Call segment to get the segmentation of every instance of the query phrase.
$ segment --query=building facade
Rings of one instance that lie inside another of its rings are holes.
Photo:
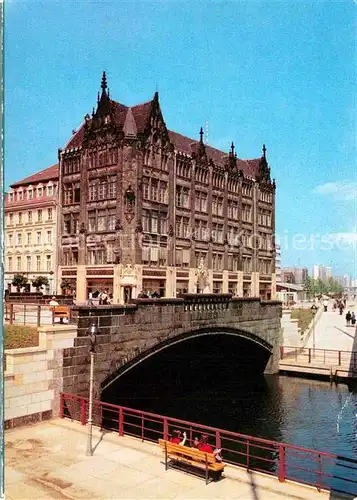
[[[259,296],[270,298],[275,296],[275,182],[271,180],[264,146],[262,157],[251,160],[242,160],[237,157],[233,143],[228,154],[204,144],[202,127],[197,141],[167,129],[161,110],[157,92],[152,100],[140,105],[128,107],[110,99],[104,72],[96,109],[85,116],[83,124],[59,153],[60,205],[58,236],[60,244],[58,284],[65,278],[75,286],[78,302],[85,301],[89,293],[106,289],[113,297],[113,301],[121,303],[136,297],[140,291],[157,292],[160,296],[173,297],[184,292],[232,293],[239,296]]]
[[[299,285],[305,283],[308,276],[308,269],[305,267],[285,267],[283,268],[282,269],[282,277],[281,282],[286,283],[291,283]]]
[[[9,186],[10,190],[5,196],[5,259],[4,266],[5,288],[10,291],[17,291],[11,284],[15,274],[24,274],[28,280],[27,291],[36,291],[31,283],[33,279],[42,276],[46,277],[50,283],[44,292],[53,293],[57,290],[57,261],[56,257],[57,249],[56,241],[58,181],[58,165],[54,165]]]
[[[329,278],[333,277],[332,276],[332,267],[328,266],[320,265],[314,265],[312,275],[313,273],[313,279],[319,279],[326,283],[328,282]]]

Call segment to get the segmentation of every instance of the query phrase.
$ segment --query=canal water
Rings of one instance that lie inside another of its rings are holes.
[[[183,343],[154,356],[123,376],[103,393],[102,400],[109,402],[203,424],[245,434],[332,453],[357,460],[357,389],[343,384],[332,384],[326,381],[312,380],[282,376],[265,376],[254,372],[254,356],[260,356],[257,352],[245,351],[247,344],[242,344],[238,350],[242,356],[237,364],[236,349],[232,349],[229,339],[222,339],[219,352],[225,355],[218,358],[215,352],[216,342],[208,347],[201,343]],[[355,483],[350,492],[357,494]],[[350,474],[356,476],[357,470]]]

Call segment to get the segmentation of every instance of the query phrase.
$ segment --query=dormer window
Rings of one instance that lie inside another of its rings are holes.
[[[21,190],[22,191],[18,191],[17,196],[17,200],[19,201],[23,200],[23,191]]]
[[[9,201],[12,202],[14,201],[14,193],[9,193]]]
[[[40,197],[38,198],[42,197],[43,193],[43,189],[42,187],[38,187],[37,190],[37,197]]]
[[[48,186],[47,189],[47,196],[52,196],[53,194],[53,186]]]

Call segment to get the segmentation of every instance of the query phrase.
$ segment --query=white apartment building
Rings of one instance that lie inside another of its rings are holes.
[[[55,293],[56,289],[57,264],[56,259],[57,247],[56,243],[57,229],[58,164],[56,164],[11,185],[9,190],[5,197],[5,256],[4,269],[5,287],[10,291],[17,291],[11,284],[15,274],[24,274],[28,280],[27,291],[36,291],[32,284],[32,280],[39,276],[48,277],[49,285],[43,292],[48,294]]]

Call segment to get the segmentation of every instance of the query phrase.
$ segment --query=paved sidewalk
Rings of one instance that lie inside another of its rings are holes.
[[[357,343],[356,328],[351,326],[347,328],[346,323],[345,316],[348,310],[353,311],[357,314],[357,304],[352,301],[347,301],[347,306],[342,315],[342,316],[337,312],[332,312],[332,302],[330,301],[327,312],[322,312],[320,317],[315,326],[315,347],[322,349],[344,350],[348,351],[357,350]],[[313,336],[311,335],[306,347],[313,347]]]
[[[144,442],[137,439],[106,432],[102,433],[95,428],[93,441],[95,448],[94,457],[85,457],[86,439],[86,428],[75,422],[58,419],[28,427],[6,431],[5,480],[6,500],[79,499],[198,499],[282,500],[290,498],[304,500],[318,499],[322,500],[342,498],[326,492],[319,492],[315,489],[291,483],[279,483],[277,479],[257,473],[249,473],[236,467],[226,467],[225,476],[221,481],[207,485],[200,479],[172,469],[165,471],[161,450],[156,444]]]

